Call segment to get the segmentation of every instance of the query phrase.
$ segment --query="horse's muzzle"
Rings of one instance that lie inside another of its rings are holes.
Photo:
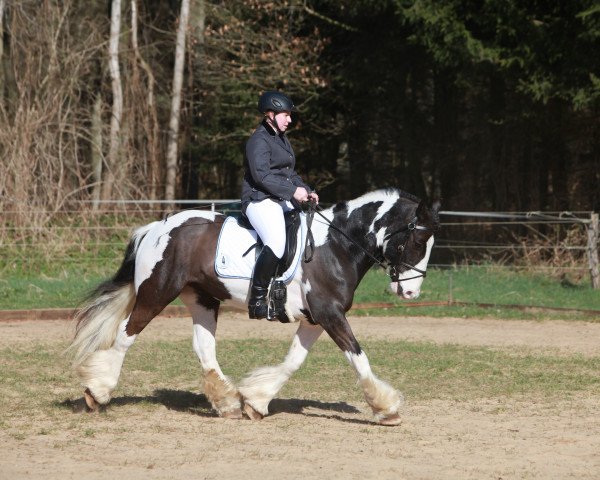
[[[419,297],[421,291],[404,290],[400,282],[390,282],[390,289],[399,296],[405,299],[415,299]]]

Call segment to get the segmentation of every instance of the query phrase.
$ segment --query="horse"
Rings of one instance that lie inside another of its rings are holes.
[[[402,394],[372,372],[367,356],[355,338],[346,316],[352,305],[355,290],[368,270],[376,263],[389,269],[391,291],[405,299],[418,298],[439,223],[437,202],[430,208],[416,197],[397,189],[381,189],[352,200],[340,202],[314,216],[311,229],[314,241],[312,260],[301,264],[288,284],[286,310],[299,325],[287,355],[281,364],[259,368],[246,375],[237,387],[222,371],[216,357],[216,332],[220,305],[246,309],[250,286],[248,279],[220,278],[215,272],[215,253],[219,235],[225,216],[218,213],[200,210],[185,210],[135,230],[127,247],[121,266],[112,278],[100,284],[77,313],[75,335],[70,347],[74,357],[73,364],[84,391],[84,400],[90,412],[109,402],[118,381],[126,352],[149,322],[178,296],[188,308],[193,321],[193,349],[202,365],[204,394],[220,417],[260,419],[268,414],[268,405],[292,374],[300,368],[316,340],[324,330],[342,351],[355,371],[367,402],[372,410],[375,422],[384,425],[396,425],[402,422],[399,412],[404,400]]]

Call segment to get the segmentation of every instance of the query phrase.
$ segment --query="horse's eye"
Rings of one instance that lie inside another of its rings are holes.
[[[416,246],[421,247],[422,247],[426,244],[429,239],[429,234],[425,239],[423,235],[415,235],[414,241],[415,241]]]

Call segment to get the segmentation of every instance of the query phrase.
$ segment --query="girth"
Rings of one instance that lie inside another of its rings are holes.
[[[286,236],[286,240],[284,253],[278,264],[277,272],[285,272],[290,266],[296,253],[298,247],[297,242],[297,233],[301,223],[300,211],[295,209],[284,213]],[[263,242],[257,235],[257,242],[250,247],[243,255],[244,257],[255,248],[255,255],[257,258],[263,248]],[[242,214],[237,220],[240,227],[251,230],[254,230],[249,220],[246,215]]]

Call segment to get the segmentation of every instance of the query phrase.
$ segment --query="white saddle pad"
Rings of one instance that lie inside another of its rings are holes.
[[[257,235],[255,231],[246,229],[239,226],[235,217],[227,217],[224,222],[219,235],[215,259],[215,271],[219,277],[226,278],[251,279],[256,259],[256,248],[251,249],[247,254],[243,256],[257,241]],[[297,234],[297,250],[289,268],[277,279],[287,283],[292,280],[297,270],[304,247],[306,235],[306,220],[305,213],[300,213],[301,224]]]

